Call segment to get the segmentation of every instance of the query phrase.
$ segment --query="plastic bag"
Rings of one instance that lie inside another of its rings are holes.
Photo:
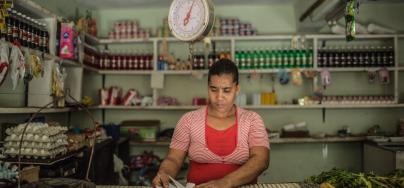
[[[330,72],[326,69],[325,69],[321,71],[321,76],[322,84],[324,88],[324,89],[331,84],[331,76]]]
[[[25,58],[20,49],[17,47],[13,45],[12,44],[11,56],[10,54],[11,70],[11,76],[13,88],[13,90],[15,90],[19,82],[19,80],[23,78],[25,74]]]
[[[8,57],[9,51],[9,47],[7,43],[2,43],[0,46],[0,86],[1,86],[5,79],[8,73],[9,69],[9,61]]]
[[[301,86],[303,82],[302,75],[299,69],[293,69],[292,72],[292,83],[297,86]]]
[[[383,68],[379,70],[379,76],[380,82],[382,85],[386,85],[390,83],[390,78],[388,70],[385,68]]]
[[[280,84],[284,85],[288,84],[290,79],[288,74],[287,71],[282,69],[282,71],[281,69],[278,73],[278,77]]]
[[[65,97],[64,88],[64,84],[66,76],[65,70],[61,68],[59,64],[55,64],[53,68],[52,75],[52,94],[56,99],[56,106],[59,107],[64,107],[64,101],[65,101],[63,97]]]

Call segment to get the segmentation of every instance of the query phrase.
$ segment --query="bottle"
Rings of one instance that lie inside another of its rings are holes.
[[[341,47],[340,50],[339,59],[340,61],[339,66],[342,67],[346,67],[346,56],[347,50],[346,52],[346,47]]]
[[[389,57],[388,50],[386,46],[383,46],[382,49],[382,60],[383,66],[389,67],[390,66],[389,63],[389,59],[388,61]]]
[[[289,68],[289,50],[285,48],[282,50],[282,63],[281,68]]]
[[[149,56],[149,67],[148,65],[149,69],[147,70],[153,70],[154,68],[154,66],[153,61],[154,63],[153,53],[150,53]]]
[[[357,67],[358,65],[358,50],[357,46],[353,46],[353,50],[352,61],[352,67]]]
[[[295,53],[295,67],[298,68],[304,68],[302,61],[302,50],[300,49],[298,50],[296,50]]]
[[[12,12],[13,19],[12,32],[12,40],[10,41],[14,42],[18,42],[19,36],[19,21],[18,14],[14,9]]]
[[[240,68],[240,62],[241,58],[240,55],[240,51],[235,51],[235,63],[238,68]],[[212,59],[211,54],[209,54],[208,59],[209,65],[209,69],[211,66],[211,57]]]
[[[128,70],[132,70],[134,66],[134,58],[135,60],[134,55],[135,54],[134,51],[129,51],[127,57],[127,68]]]
[[[346,67],[352,67],[352,58],[353,54],[351,46],[348,46],[347,49],[345,58],[346,62]]]
[[[277,55],[277,51],[275,50],[271,50],[270,55],[271,53],[271,59],[270,63],[271,61],[270,68],[277,68],[277,57],[278,59]]]
[[[245,69],[246,65],[246,55],[245,51],[241,51],[240,54],[240,61],[239,66],[241,67],[238,67],[242,70]]]
[[[7,36],[8,29],[6,28],[8,28],[8,24],[9,22],[10,16],[6,16],[4,21],[5,21],[3,28],[1,30],[1,38],[2,40],[6,40]],[[9,9],[6,10],[9,15],[10,13],[11,9],[7,8]]]
[[[26,33],[26,41],[27,47],[31,48],[32,46],[32,28],[33,30],[32,25],[32,18],[28,17],[26,19],[27,22],[26,23],[27,26],[25,27],[27,28]]]
[[[393,67],[394,67],[395,63],[394,55],[395,51],[394,53],[394,48],[391,46],[389,46],[388,49],[388,66]]]
[[[264,55],[264,59],[265,63],[264,68],[267,69],[271,68],[271,63],[272,55],[271,51],[267,49],[266,51],[265,49]]]
[[[43,35],[44,25],[41,23],[37,23],[39,24],[38,27],[39,25],[38,30],[38,49],[43,52],[44,52],[45,48],[44,50],[44,44]]]
[[[367,50],[367,46],[360,46],[358,50],[357,55],[358,56],[357,59],[358,63],[357,64],[358,67],[364,67],[365,65],[364,60],[364,56],[363,52]]]
[[[257,49],[254,49],[251,54],[251,62],[250,69],[258,69],[259,67],[259,53]]]
[[[313,48],[311,47],[309,47],[307,51],[306,49],[306,55],[307,67],[312,68],[313,66]]]
[[[20,30],[19,38],[20,38],[21,45],[25,47],[28,47],[27,40],[27,24],[28,26],[27,22],[28,22],[26,18],[27,18],[26,15],[21,14],[21,18],[19,30]]]
[[[46,53],[50,53],[49,48],[49,32],[45,24],[44,33],[44,49]]]
[[[385,66],[383,63],[383,56],[382,47],[378,46],[377,45],[376,52],[377,56],[376,54],[376,60],[377,64],[379,64],[381,66]]]
[[[252,54],[251,51],[246,51],[245,58],[245,63],[246,61],[244,69],[251,69],[252,61],[252,56],[251,58]]]
[[[33,31],[32,35],[33,39],[32,37],[33,43],[33,47],[31,48],[35,49],[38,49],[39,45],[39,26],[37,21],[34,21],[33,24]]]
[[[13,13],[11,9],[7,9],[9,13],[9,17],[6,18],[7,31],[5,39],[6,39],[6,41],[10,42],[12,41],[13,31],[14,18]]]

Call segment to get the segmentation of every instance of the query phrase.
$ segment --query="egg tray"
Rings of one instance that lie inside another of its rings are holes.
[[[51,136],[67,132],[67,127],[55,126],[49,126],[48,124],[36,123],[31,123],[27,128],[25,132],[27,134],[34,134]],[[19,124],[18,126],[11,128],[6,129],[6,131],[5,131],[7,135],[13,135],[11,134],[21,135],[25,126],[25,124]]]
[[[66,140],[59,140],[55,142],[40,143],[34,142],[23,142],[22,147],[25,148],[46,149],[50,150],[56,148],[57,148],[61,146],[66,146],[68,145],[68,141]],[[15,142],[9,141],[4,144],[5,149],[12,148],[18,149],[19,147],[20,142]]]
[[[35,149],[31,148],[22,148],[21,153],[22,157],[29,159],[32,158],[36,159],[40,158],[45,159],[49,158],[52,159],[61,154],[63,155],[67,153],[68,150],[67,149],[65,146],[61,146],[61,147],[50,150],[46,150],[42,149],[42,151],[40,150]],[[16,158],[18,154],[18,150],[16,150],[13,148],[4,151],[4,154],[11,158]],[[35,155],[33,150],[36,150],[37,152],[36,151]]]
[[[46,157],[38,157],[34,158],[34,157],[29,158],[23,157],[21,159],[21,163],[23,164],[27,164],[46,165],[51,165],[59,161],[61,161],[71,157],[75,156],[82,151],[84,150],[82,149],[74,151],[72,151],[68,152],[64,154],[59,154],[53,157],[54,158]],[[9,156],[6,158],[1,160],[3,160],[12,163],[18,163],[18,157],[16,156],[13,157]]]
[[[63,134],[60,134],[52,136],[48,137],[50,136],[42,135],[26,134],[23,139],[23,141],[36,142],[56,142],[59,140],[63,139],[67,139],[68,138],[67,135]],[[19,142],[21,139],[21,135],[17,135],[13,134],[14,135],[7,136],[5,140],[6,141],[12,141]]]

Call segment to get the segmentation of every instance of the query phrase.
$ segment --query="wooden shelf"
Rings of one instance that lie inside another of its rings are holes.
[[[0,108],[0,114],[26,114],[33,113],[37,112],[40,108],[32,107],[20,107],[16,108]],[[67,112],[74,111],[77,109],[73,108],[45,108],[47,109],[43,109],[40,113],[62,113]]]
[[[283,144],[302,143],[331,143],[352,142],[361,142],[366,140],[366,138],[364,137],[327,137],[325,138],[286,138],[270,139],[270,143],[273,144]],[[167,146],[171,145],[169,141],[161,142],[135,142],[131,141],[130,144],[132,146]]]

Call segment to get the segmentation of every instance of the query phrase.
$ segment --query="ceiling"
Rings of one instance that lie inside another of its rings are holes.
[[[92,1],[86,0],[75,0],[77,4],[93,9],[114,8],[123,8],[146,7],[150,7],[169,6],[172,1],[173,0],[90,0]],[[216,5],[221,5],[242,4],[289,4],[293,5],[297,0],[212,0],[212,2]]]

